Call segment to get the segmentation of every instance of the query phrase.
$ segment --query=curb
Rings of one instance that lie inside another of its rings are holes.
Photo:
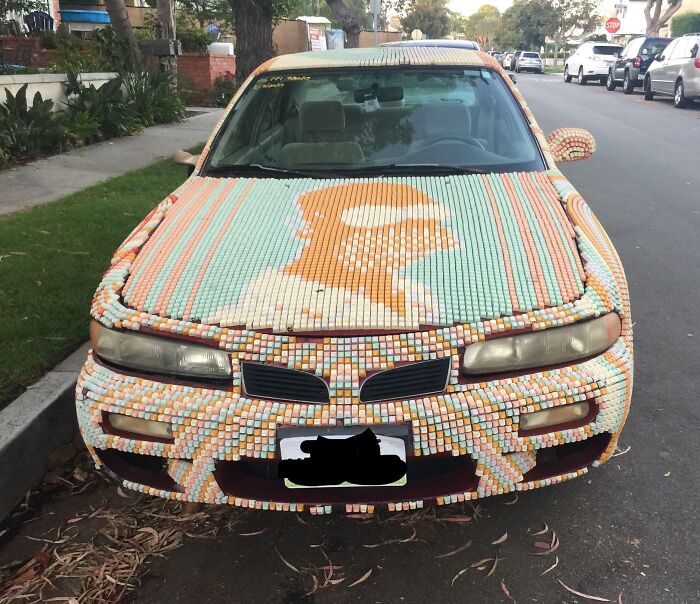
[[[35,486],[47,471],[51,454],[57,449],[72,442],[77,429],[74,401],[74,394],[78,373],[86,357],[90,344],[86,343],[27,390],[0,412],[0,511],[0,522],[24,499],[28,490]]]

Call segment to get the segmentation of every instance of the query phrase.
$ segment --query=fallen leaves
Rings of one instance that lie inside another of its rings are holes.
[[[565,584],[559,579],[557,579],[558,583],[568,591],[582,598],[594,601],[605,602],[613,602],[613,600],[597,596],[586,594],[578,591],[570,587]]]
[[[349,588],[353,587],[362,583],[368,579],[372,573],[373,572],[373,568],[371,568],[358,579],[352,583],[348,585]]]
[[[447,553],[435,556],[435,559],[441,559],[445,558],[450,557],[467,549],[473,544],[471,540],[466,543],[458,548]]]

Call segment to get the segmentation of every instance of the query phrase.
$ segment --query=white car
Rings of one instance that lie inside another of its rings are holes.
[[[523,71],[531,71],[542,74],[543,70],[543,66],[541,58],[538,52],[528,52],[527,51],[519,55],[516,61],[515,70],[518,74]]]
[[[506,53],[503,58],[502,65],[504,69],[510,69],[512,63],[513,53]]]
[[[564,75],[566,83],[571,82],[572,78],[576,76],[579,85],[585,85],[589,79],[596,79],[605,85],[610,68],[614,65],[623,47],[617,44],[598,42],[584,42],[567,60],[565,64]]]

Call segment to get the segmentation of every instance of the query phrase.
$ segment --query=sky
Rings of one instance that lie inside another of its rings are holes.
[[[454,11],[468,16],[476,11],[482,4],[491,4],[497,7],[501,12],[505,11],[512,3],[512,0],[450,0],[448,4],[449,8]]]

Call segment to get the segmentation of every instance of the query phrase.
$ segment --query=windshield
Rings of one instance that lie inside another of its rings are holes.
[[[540,151],[522,111],[501,77],[495,72],[484,68],[377,69],[334,71],[290,72],[262,75],[249,87],[227,119],[215,141],[206,168],[205,173],[241,172],[246,168],[276,172],[305,170],[307,175],[327,176],[345,171],[356,175],[391,172],[391,168],[420,174],[420,166],[451,168],[480,172],[533,171],[545,169]]]
[[[622,47],[612,46],[593,46],[593,54],[597,55],[601,55],[618,56],[622,49]]]
[[[525,58],[540,58],[539,54],[535,52],[526,52],[521,55]]]

